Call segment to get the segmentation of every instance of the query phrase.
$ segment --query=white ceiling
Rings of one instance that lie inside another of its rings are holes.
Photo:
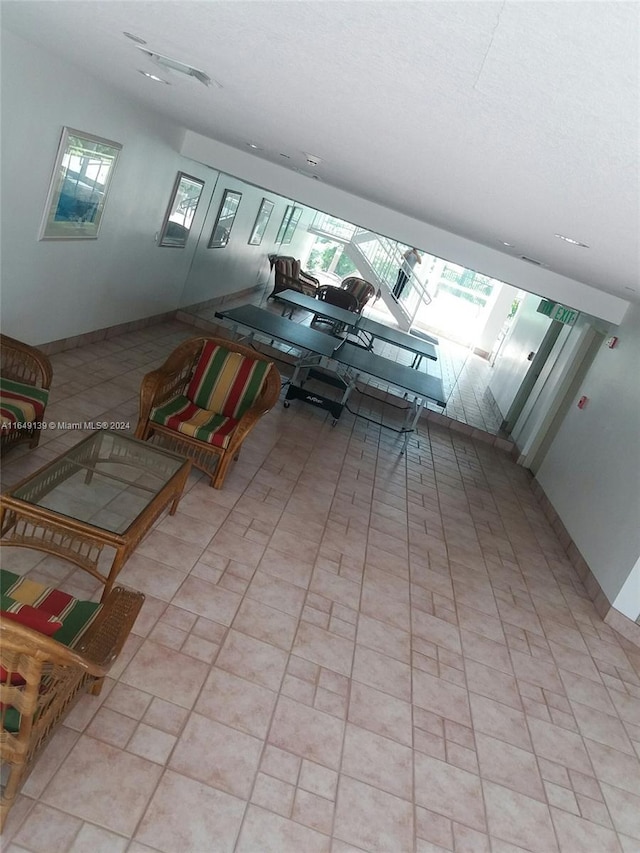
[[[2,0],[2,25],[79,65],[126,94],[177,120],[185,127],[246,151],[248,141],[261,146],[257,155],[286,166],[315,172],[324,182],[496,249],[540,260],[552,270],[628,300],[640,301],[639,5],[635,2],[525,2],[362,0],[209,0],[205,2],[120,0]],[[148,48],[195,66],[223,85],[206,87],[192,78],[160,72],[122,31],[144,38]],[[137,71],[150,70],[170,81],[170,86],[154,83]],[[589,244],[589,249],[576,247],[554,237],[556,232]],[[312,171],[305,162],[305,152],[321,157],[321,164]]]

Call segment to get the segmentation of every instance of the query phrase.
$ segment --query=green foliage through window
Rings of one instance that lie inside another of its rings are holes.
[[[306,269],[313,271],[326,272],[329,268],[336,252],[338,248],[338,244],[325,238],[317,238],[313,248],[310,253],[306,265]]]
[[[343,252],[335,268],[335,272],[341,279],[355,274],[359,274],[357,269],[347,254]]]

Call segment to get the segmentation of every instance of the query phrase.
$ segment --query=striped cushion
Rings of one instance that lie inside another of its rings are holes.
[[[153,409],[150,415],[150,420],[203,442],[225,449],[229,443],[231,436],[239,420],[199,408],[184,396],[179,396],[162,406]]]
[[[14,602],[5,596],[0,596],[0,616],[4,619],[15,622],[47,636],[51,636],[62,627],[62,623],[55,617],[35,608]],[[26,682],[19,673],[12,672],[9,679],[12,685],[21,685]],[[0,665],[0,683],[6,683],[8,674],[4,667]]]
[[[23,623],[42,633],[47,633],[55,640],[71,648],[75,647],[86,631],[96,618],[103,606],[98,603],[78,600],[64,592],[24,578],[5,570],[0,570],[0,609],[9,613],[11,617],[17,615],[24,618]],[[13,707],[0,705],[2,712],[2,726],[6,731],[17,732],[20,725],[20,713]],[[51,635],[49,630],[42,630],[43,626],[37,627],[32,611],[41,612],[45,622],[63,623]],[[0,679],[3,683],[9,680],[14,687],[19,687],[24,681],[18,673],[8,673],[2,668]],[[41,686],[41,690],[46,690],[46,679]]]
[[[79,600],[62,591],[19,576],[3,569],[0,573],[0,609],[15,612],[20,610],[21,605],[27,605],[41,611],[48,616],[56,617],[63,625],[52,636],[57,641],[71,648],[75,647],[88,628],[94,621],[102,607],[99,603]]]
[[[29,385],[4,378],[0,378],[0,424],[9,425],[19,423],[29,423],[42,420],[49,394],[48,390]]]
[[[185,396],[200,409],[221,414],[228,418],[240,419],[247,410],[252,405],[262,389],[270,364],[265,361],[246,357],[242,354],[230,351],[212,341],[207,341],[204,346],[194,373]]]

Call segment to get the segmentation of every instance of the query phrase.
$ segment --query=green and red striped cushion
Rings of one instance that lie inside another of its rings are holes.
[[[0,423],[6,427],[17,423],[30,423],[42,421],[49,394],[48,390],[0,377]]]
[[[28,605],[18,604],[4,596],[0,596],[0,614],[2,618],[15,622],[47,636],[51,636],[62,627],[62,623],[55,617]],[[25,683],[24,679],[18,672],[11,672],[9,679],[12,685],[21,685]],[[8,673],[4,667],[0,665],[0,683],[5,683],[8,678]]]
[[[229,417],[199,408],[184,396],[178,396],[163,406],[153,409],[150,415],[150,420],[157,423],[211,445],[223,448],[228,446],[231,436],[238,423],[237,419]]]
[[[260,394],[271,363],[262,360],[249,358],[241,354],[229,350],[209,340],[204,346],[191,381],[186,392],[186,397],[198,408],[239,420]]]
[[[95,619],[103,605],[95,602],[80,600],[62,591],[19,576],[3,569],[0,573],[0,610],[18,613],[25,606],[41,611],[46,618],[55,617],[57,621],[61,622],[62,626],[52,634],[53,639],[69,647],[73,648]]]
[[[79,600],[62,591],[19,576],[5,570],[0,570],[0,609],[4,618],[16,621],[65,645],[72,648],[76,646],[81,638],[100,612],[102,605],[94,602]],[[20,713],[13,707],[0,704],[3,728],[10,732],[18,731],[20,723]],[[0,682],[5,683],[9,682],[13,687],[19,687],[25,682],[19,672],[8,672],[0,666]]]

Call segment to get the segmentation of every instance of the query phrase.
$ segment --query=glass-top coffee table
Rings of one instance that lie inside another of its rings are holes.
[[[171,503],[170,514],[175,513],[191,468],[190,460],[122,433],[101,430],[92,434],[0,496],[0,544],[32,548],[66,558],[90,573],[104,584],[103,600],[108,594],[125,562],[163,510]],[[108,575],[98,566],[105,545],[116,550]]]

